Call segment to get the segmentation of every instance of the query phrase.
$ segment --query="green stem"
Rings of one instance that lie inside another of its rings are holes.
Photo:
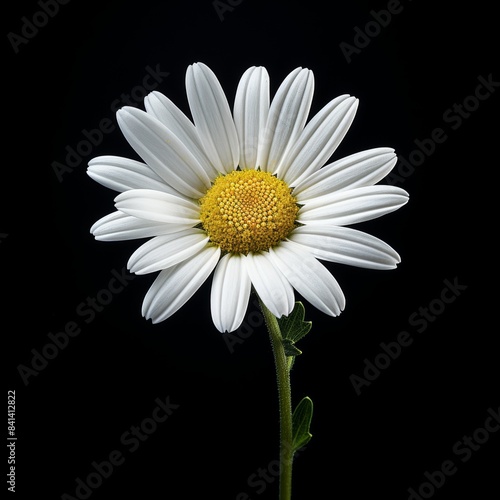
[[[291,401],[290,368],[290,360],[285,354],[283,345],[281,331],[277,319],[267,308],[259,298],[260,304],[269,333],[276,367],[280,415],[280,489],[279,500],[291,500],[293,450],[292,410]]]

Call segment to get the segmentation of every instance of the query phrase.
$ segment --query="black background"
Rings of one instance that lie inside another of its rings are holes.
[[[291,374],[294,402],[309,394],[315,404],[311,443],[298,454],[294,469],[294,498],[407,499],[409,487],[417,489],[445,460],[453,460],[457,471],[428,497],[490,499],[498,489],[498,434],[493,433],[466,463],[453,451],[456,443],[483,426],[490,410],[499,410],[495,260],[499,253],[492,219],[498,159],[493,153],[498,141],[497,91],[481,102],[472,99],[480,77],[500,81],[494,61],[495,15],[484,7],[453,2],[448,9],[428,1],[401,1],[402,10],[347,62],[339,44],[354,44],[354,37],[388,2],[298,3],[243,0],[219,15],[210,0],[193,2],[127,1],[70,1],[16,52],[6,34],[21,34],[23,23],[42,9],[36,1],[11,2],[4,27],[6,55],[3,102],[7,160],[2,165],[1,267],[3,334],[6,341],[7,389],[16,391],[16,497],[60,499],[64,493],[75,497],[76,479],[86,480],[94,461],[101,462],[117,449],[125,460],[88,498],[181,498],[258,499],[277,498],[277,481],[254,484],[249,477],[272,464],[278,457],[278,408],[273,360],[267,334],[254,304],[249,306],[247,321],[256,325],[246,339],[231,350],[211,322],[209,307],[210,279],[175,316],[156,326],[142,319],[139,306],[154,276],[137,276],[94,317],[80,315],[78,306],[107,288],[113,269],[120,273],[138,242],[96,242],[88,231],[94,221],[113,210],[113,193],[86,176],[86,161],[101,154],[136,157],[115,124],[111,103],[141,84],[149,66],[168,73],[156,87],[188,113],[183,79],[188,65],[201,60],[215,71],[232,104],[239,76],[251,65],[265,65],[270,74],[272,94],[286,75],[298,65],[314,70],[316,84],[312,114],[340,93],[349,93],[361,99],[357,117],[334,158],[377,146],[391,146],[407,160],[419,140],[430,139],[433,129],[442,128],[447,138],[409,172],[397,183],[411,194],[409,204],[393,214],[356,226],[387,241],[401,254],[402,262],[396,271],[383,272],[326,264],[343,288],[348,304],[339,319],[325,316],[306,303],[306,318],[313,321],[313,330],[298,346],[304,351]],[[363,374],[365,358],[373,362],[381,350],[380,343],[393,341],[406,330],[414,341],[358,395],[349,377]],[[59,182],[52,163],[65,163],[67,145],[73,148],[106,117],[115,127]],[[73,320],[82,329],[38,374],[21,377],[20,373],[49,342],[48,334],[62,331]],[[121,436],[145,420],[166,396],[179,407],[133,452]],[[440,299],[446,280],[466,286],[453,303],[443,305]],[[432,303],[436,319],[411,325],[408,317]],[[453,106],[465,102],[477,108],[459,120]]]

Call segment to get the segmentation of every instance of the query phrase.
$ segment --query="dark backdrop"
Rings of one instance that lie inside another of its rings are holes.
[[[232,104],[239,76],[251,65],[265,65],[270,73],[273,94],[286,75],[298,65],[314,70],[316,82],[313,113],[341,92],[361,99],[356,119],[334,158],[377,146],[393,146],[401,158],[394,175],[385,180],[409,191],[410,203],[394,214],[356,226],[387,241],[403,256],[396,271],[383,272],[326,264],[344,289],[348,305],[340,318],[328,318],[306,304],[306,319],[313,320],[313,330],[299,345],[305,354],[298,358],[292,376],[294,402],[308,394],[315,403],[311,442],[297,456],[294,471],[294,498],[392,499],[423,498],[489,498],[498,487],[499,406],[495,259],[499,255],[491,213],[495,202],[498,90],[500,73],[494,63],[494,14],[485,7],[457,3],[438,8],[435,2],[410,0],[294,3],[252,0],[60,2],[10,2],[4,29],[6,54],[3,102],[6,159],[2,168],[1,269],[3,333],[6,340],[7,390],[15,391],[15,468],[17,498],[120,498],[129,493],[138,498],[215,498],[233,500],[277,498],[278,413],[275,377],[270,346],[258,309],[251,302],[243,329],[229,342],[212,325],[209,308],[210,280],[174,317],[156,326],[142,319],[139,306],[154,276],[126,277],[122,271],[138,242],[97,243],[88,231],[94,221],[113,210],[114,194],[85,175],[87,160],[102,154],[136,157],[116,126],[114,110],[128,101],[141,108],[145,87],[155,87],[188,112],[184,81],[187,65],[202,60],[215,71]],[[134,426],[146,433],[133,436]],[[396,348],[398,338],[408,345]]]

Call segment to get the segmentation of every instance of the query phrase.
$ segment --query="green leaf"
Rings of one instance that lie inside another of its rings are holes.
[[[312,400],[308,397],[304,397],[297,406],[294,411],[292,417],[292,434],[293,438],[292,440],[293,452],[295,452],[309,442],[313,435],[309,432],[313,411],[313,405]]]
[[[288,339],[293,343],[297,342],[309,332],[312,326],[312,322],[308,321],[304,321],[305,309],[302,303],[298,301],[289,316],[284,316],[277,320],[280,327],[283,339]]]
[[[294,346],[293,342],[289,339],[283,339],[282,341],[284,349],[285,355],[288,356],[296,356],[302,354],[302,352],[298,348]]]

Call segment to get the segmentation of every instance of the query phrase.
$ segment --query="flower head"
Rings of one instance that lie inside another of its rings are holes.
[[[266,306],[276,316],[289,315],[294,305],[294,289],[322,312],[336,317],[345,307],[345,298],[336,280],[318,259],[374,269],[392,269],[400,262],[399,255],[386,243],[368,234],[345,226],[369,220],[396,210],[407,202],[408,194],[400,188],[375,184],[388,174],[397,161],[391,148],[376,148],[357,153],[325,165],[347,132],[354,118],[358,103],[354,97],[342,95],[332,100],[307,122],[315,85],[313,72],[298,67],[285,78],[271,102],[268,72],[262,67],[251,67],[243,75],[238,85],[232,114],[219,80],[205,64],[197,63],[187,68],[186,87],[193,122],[164,95],[154,91],[145,98],[145,111],[126,106],[116,113],[120,129],[143,162],[114,156],[102,156],[89,161],[88,174],[99,183],[121,193],[115,199],[116,211],[97,221],[90,230],[97,239],[106,241],[150,238],[133,253],[128,262],[129,269],[137,275],[161,271],[144,298],[142,314],[155,323],[165,320],[186,303],[212,273],[211,308],[214,324],[221,332],[237,330],[243,320],[252,286]]]

